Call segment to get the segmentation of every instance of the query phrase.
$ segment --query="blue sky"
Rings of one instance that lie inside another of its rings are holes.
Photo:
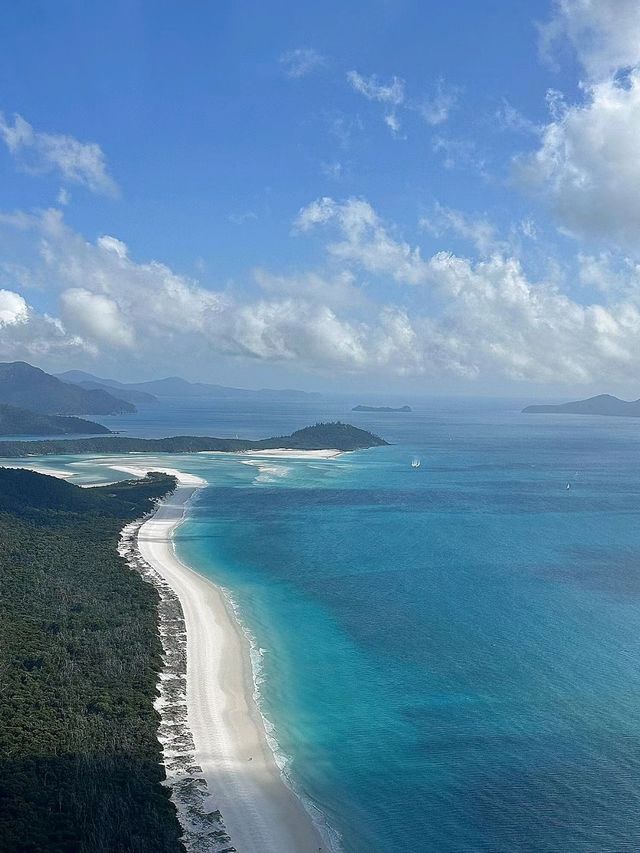
[[[194,378],[256,386],[404,388],[419,391],[558,393],[607,387],[633,393],[640,352],[636,232],[640,221],[640,161],[635,142],[640,125],[640,7],[631,0],[562,0],[425,3],[406,0],[338,3],[165,2],[19,3],[6,15],[0,40],[0,358],[24,358],[51,370],[78,367],[123,378],[178,373]]]

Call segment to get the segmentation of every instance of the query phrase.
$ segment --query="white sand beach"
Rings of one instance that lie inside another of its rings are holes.
[[[253,456],[279,458],[308,459],[330,459],[342,455],[342,451],[336,449],[312,450],[300,450],[283,448],[281,449],[275,449],[240,451],[239,453]]]
[[[317,853],[328,848],[301,802],[283,780],[267,740],[263,721],[253,697],[253,683],[248,643],[219,589],[178,560],[172,541],[172,533],[183,517],[186,503],[203,483],[199,478],[170,469],[164,469],[178,477],[180,485],[172,497],[162,503],[155,514],[141,526],[137,537],[140,554],[176,592],[183,609],[187,635],[187,721],[195,742],[195,760],[202,767],[214,808],[220,809],[233,846],[241,853]],[[127,473],[141,475],[143,469],[126,466]]]

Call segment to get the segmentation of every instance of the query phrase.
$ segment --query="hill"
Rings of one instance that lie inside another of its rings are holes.
[[[28,435],[111,434],[111,430],[101,424],[75,417],[38,414],[28,410],[0,402],[0,435]]]
[[[640,400],[628,402],[607,394],[602,394],[583,400],[555,405],[532,405],[523,409],[523,413],[547,413],[570,414],[597,415],[631,417],[640,417]]]
[[[316,393],[290,389],[268,389],[252,390],[198,382],[191,382],[179,377],[172,377],[135,383],[124,383],[111,379],[104,379],[82,371],[72,370],[58,375],[59,379],[86,387],[93,386],[114,389],[114,393],[121,395],[125,392],[141,393],[155,397],[202,398],[212,397],[223,398],[236,398],[240,399],[253,397],[299,399],[320,396]]]
[[[15,458],[27,455],[44,455],[98,453],[114,454],[134,452],[173,453],[187,453],[212,451],[233,452],[283,448],[306,450],[335,449],[342,451],[349,451],[387,445],[386,441],[367,431],[347,424],[337,423],[319,423],[296,431],[290,435],[257,440],[252,440],[189,436],[180,436],[157,439],[148,439],[117,436],[63,440],[19,441],[0,441],[0,457]]]
[[[158,403],[158,398],[150,393],[133,389],[122,383],[112,380],[103,380],[83,371],[77,370],[70,370],[55,376],[61,381],[81,387],[87,390],[101,390],[113,395],[117,395],[118,399],[124,400],[135,405],[145,405]]]
[[[66,383],[24,362],[0,363],[0,403],[5,403],[45,414],[82,414],[105,415],[135,412],[135,406],[103,390],[90,390]]]
[[[0,695],[0,850],[5,851],[76,851],[129,851],[133,853],[183,853],[181,833],[164,779],[158,735],[159,718],[154,708],[157,675],[162,665],[162,649],[156,626],[158,595],[116,552],[121,527],[150,510],[154,500],[175,488],[175,479],[157,473],[142,480],[86,490],[60,480],[27,471],[0,469],[0,574],[3,583],[0,604],[0,670],[3,674]]]

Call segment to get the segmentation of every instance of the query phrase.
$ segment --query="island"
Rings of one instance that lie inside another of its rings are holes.
[[[523,413],[545,413],[568,414],[613,416],[626,417],[640,417],[640,400],[632,401],[625,401],[608,394],[602,394],[583,400],[554,405],[552,404],[530,405],[523,409]]]
[[[76,417],[39,414],[23,408],[0,402],[0,435],[9,436],[26,435],[24,436],[81,434],[89,435],[112,434],[111,430],[100,424]]]
[[[308,450],[322,450],[333,449],[344,452],[388,445],[386,441],[370,432],[341,422],[315,424],[296,431],[286,436],[273,437],[260,440],[252,440],[195,436],[179,436],[156,439],[135,438],[118,435],[94,438],[38,440],[30,441],[0,441],[0,457],[9,458],[53,455],[151,453],[164,454],[210,452],[247,452],[274,449]]]
[[[378,406],[358,405],[352,408],[352,411],[357,412],[381,412],[385,413],[402,412],[411,412],[412,410],[410,406],[406,405],[396,408],[385,406]]]

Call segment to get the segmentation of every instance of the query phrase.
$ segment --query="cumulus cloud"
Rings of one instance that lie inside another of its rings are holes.
[[[543,57],[550,59],[557,47],[565,39],[569,39],[590,80],[598,80],[608,77],[619,69],[637,66],[640,62],[640,4],[635,0],[555,0],[551,20],[540,26],[540,47]]]
[[[0,111],[0,135],[7,147],[26,171],[35,174],[53,173],[72,183],[83,185],[93,192],[111,196],[117,195],[117,186],[107,171],[104,153],[98,144],[81,142],[70,135],[59,134],[37,131],[21,116],[16,113],[12,125]]]
[[[113,299],[101,294],[92,292],[83,288],[71,288],[64,291],[61,295],[62,318],[71,326],[77,329],[83,336],[100,343],[104,342],[111,346],[131,348],[134,344],[134,335],[117,302]]]
[[[287,77],[295,79],[304,77],[317,70],[326,64],[326,58],[315,49],[307,47],[303,47],[286,51],[280,55],[279,61]]]
[[[392,277],[399,283],[428,287],[431,294],[438,296],[440,308],[434,315],[409,317],[400,309],[388,308],[394,318],[394,329],[406,346],[390,349],[388,329],[383,341],[378,341],[378,353],[405,353],[394,362],[396,371],[432,375],[452,375],[466,378],[496,376],[539,382],[591,382],[606,374],[611,381],[635,378],[640,348],[640,301],[628,291],[613,291],[611,304],[582,305],[569,297],[551,281],[531,282],[518,258],[498,249],[481,262],[442,251],[425,260],[419,249],[394,236],[367,202],[355,199],[340,203],[325,197],[302,209],[295,223],[304,232],[327,225],[338,229],[343,239],[326,247],[330,255],[371,273]],[[470,222],[449,216],[454,228],[484,241],[490,237],[483,226],[478,233]],[[371,339],[382,332],[380,324]]]
[[[5,326],[12,325],[26,321],[28,317],[28,307],[26,302],[20,294],[14,292],[2,289],[0,292],[0,327]]]
[[[425,280],[426,266],[418,247],[411,247],[407,242],[395,240],[372,206],[364,200],[355,198],[339,203],[331,198],[324,197],[300,210],[293,227],[302,232],[306,232],[317,226],[331,223],[337,227],[343,239],[328,244],[328,251],[334,258],[348,262],[355,262],[371,273],[390,276],[398,282],[409,284],[419,284]]]
[[[543,130],[539,148],[531,154],[520,157],[515,164],[515,179],[527,189],[534,192],[551,207],[564,229],[576,237],[614,240],[619,245],[637,248],[640,219],[640,160],[637,141],[640,136],[640,70],[634,69],[623,82],[611,78],[586,87],[584,104],[566,105],[556,97],[552,101],[553,117]]]

